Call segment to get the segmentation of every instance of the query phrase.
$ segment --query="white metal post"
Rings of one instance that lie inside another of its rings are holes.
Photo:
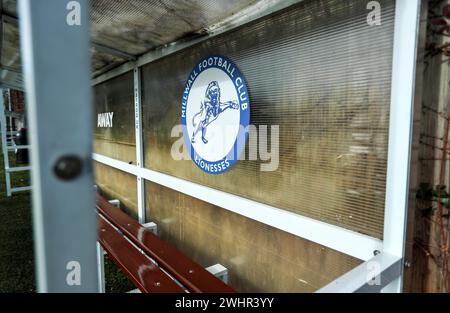
[[[414,100],[415,74],[420,17],[421,0],[396,0],[393,62],[392,73],[389,142],[384,227],[383,253],[403,258],[405,247],[409,184],[409,176],[412,134]],[[389,292],[402,292],[403,269],[402,265],[402,275],[383,290]]]
[[[143,156],[142,124],[141,92],[141,75],[140,68],[136,66],[134,69],[134,95],[135,117],[135,123],[136,159],[138,168],[143,168],[144,157]],[[144,178],[139,175],[138,174],[136,178],[137,182],[137,194],[138,216],[139,221],[142,225],[146,223],[145,198],[145,185]]]
[[[8,110],[11,114],[12,111],[11,100],[11,89],[9,89],[8,92]],[[13,130],[13,119],[12,114],[9,118],[9,128],[12,132]]]
[[[11,114],[12,110],[11,101],[11,96],[10,94],[11,92],[9,88],[8,93],[8,110]],[[13,119],[12,114],[9,118],[10,131],[14,131],[13,126]]]
[[[105,293],[106,288],[105,287],[105,278],[104,259],[105,252],[104,250],[99,242],[96,243],[97,253],[97,258],[98,278],[98,284],[99,292],[101,293]]]
[[[89,1],[19,0],[18,5],[22,53],[22,63],[24,68],[27,103],[27,110],[30,133],[33,195],[33,210],[34,234],[38,287],[38,292],[98,292],[98,281],[96,256],[97,226],[93,187],[92,144],[92,101],[90,81]]]
[[[7,195],[9,198],[12,194],[11,189],[11,178],[9,169],[10,169],[9,163],[9,159],[7,143],[7,133],[6,120],[4,104],[3,89],[0,88],[0,122],[1,140],[3,157],[4,161],[4,165],[5,179]]]

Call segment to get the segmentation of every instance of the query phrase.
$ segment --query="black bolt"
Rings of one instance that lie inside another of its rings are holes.
[[[83,166],[83,162],[78,156],[72,155],[68,155],[62,157],[58,159],[54,166],[54,171],[57,177],[64,181],[68,181],[76,179],[80,175],[82,171]]]
[[[373,252],[374,256],[375,256],[379,255],[381,252],[382,251],[376,250]]]

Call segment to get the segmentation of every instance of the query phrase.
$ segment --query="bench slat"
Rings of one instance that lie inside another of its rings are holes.
[[[191,292],[195,292],[200,293],[204,292],[209,293],[230,293],[235,292],[232,288],[206,270],[201,266],[167,243],[146,229],[134,219],[112,205],[105,199],[98,195],[97,198],[97,209],[113,224],[119,229],[132,241],[144,251],[149,256],[157,262],[159,266],[172,275],[186,287]]]
[[[152,262],[146,257],[129,242],[115,229],[107,222],[103,218],[99,216],[99,242],[113,260],[125,273],[140,291],[148,293],[184,293],[185,291],[164,273]]]

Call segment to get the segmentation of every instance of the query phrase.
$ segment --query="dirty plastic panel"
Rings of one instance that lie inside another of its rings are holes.
[[[154,222],[158,225],[158,233],[161,238],[171,243],[183,252],[205,267],[219,263],[229,269],[229,284],[240,292],[314,292],[359,265],[361,261],[314,243],[191,197],[154,183],[146,182],[146,194],[147,220]]]
[[[91,41],[95,42],[113,49],[137,56],[156,48],[178,40],[188,40],[205,34],[205,29],[228,18],[234,14],[259,1],[257,0],[198,0],[184,1],[162,0],[90,0]],[[123,58],[102,52],[92,48],[92,73],[95,77],[127,61]],[[17,30],[17,26],[13,25],[14,31],[4,30],[3,46],[13,50],[13,53],[19,53],[19,44]],[[17,0],[1,0],[3,12],[13,18],[17,18]],[[13,64],[20,69],[20,59]],[[16,36],[15,41],[8,40],[12,36]],[[9,64],[2,61],[2,65]]]
[[[134,79],[132,71],[97,85],[94,88],[95,111],[94,120],[94,152],[119,160],[132,164],[136,164],[135,126],[134,105]]]
[[[196,0],[184,1],[162,0],[92,0],[91,5],[91,30],[93,40],[99,43],[133,55],[139,55],[152,49],[182,38],[187,38],[201,34],[203,29],[236,13],[253,3],[257,0]]]
[[[137,219],[138,214],[137,205],[137,190],[136,177],[132,175],[110,167],[98,162],[94,162],[95,178],[98,192],[103,196],[109,200],[116,199],[120,201],[120,207],[130,215]]]
[[[345,0],[314,1],[304,1],[281,12],[224,34],[143,67],[143,116],[145,167],[264,203],[378,238],[383,236],[390,101],[390,93],[395,4],[390,0],[380,1],[382,9],[382,25],[370,27],[367,23],[367,1]],[[175,161],[171,155],[171,147],[181,136],[171,137],[172,128],[180,123],[181,99],[187,78],[194,65],[202,58],[213,54],[222,54],[232,59],[246,78],[251,100],[251,124],[258,128],[260,138],[268,138],[269,146],[257,148],[257,161],[249,160],[249,150],[256,151],[257,140],[249,141],[244,161],[239,161],[231,170],[219,176],[206,174],[191,161]],[[279,126],[279,155],[270,140],[272,126]],[[275,152],[265,162],[264,151]],[[272,171],[261,171],[261,165],[269,166]],[[263,132],[266,124],[268,133]]]

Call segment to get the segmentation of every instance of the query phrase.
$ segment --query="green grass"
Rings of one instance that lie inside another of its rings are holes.
[[[12,197],[6,197],[6,191],[3,156],[0,150],[0,293],[11,292],[27,293],[36,291],[34,264],[32,223],[31,208],[31,196],[30,192],[15,193]],[[105,257],[106,292],[126,292],[136,288],[112,261]],[[29,185],[29,174],[26,172],[12,173],[12,185],[15,187]],[[16,164],[14,154],[10,154],[10,167],[21,166]]]
[[[105,288],[107,293],[118,293],[127,292],[137,288],[132,283],[113,262],[105,256],[105,268],[106,286]]]
[[[32,228],[31,226],[30,193],[26,192],[13,194],[10,198],[6,197],[6,190],[3,159],[3,155],[0,153],[0,292],[34,292],[36,289],[34,271],[33,246]],[[12,173],[12,185],[16,187],[19,186],[25,186],[29,184],[29,176],[27,172]],[[10,160],[10,167],[18,166],[14,163],[15,158],[11,153]]]

